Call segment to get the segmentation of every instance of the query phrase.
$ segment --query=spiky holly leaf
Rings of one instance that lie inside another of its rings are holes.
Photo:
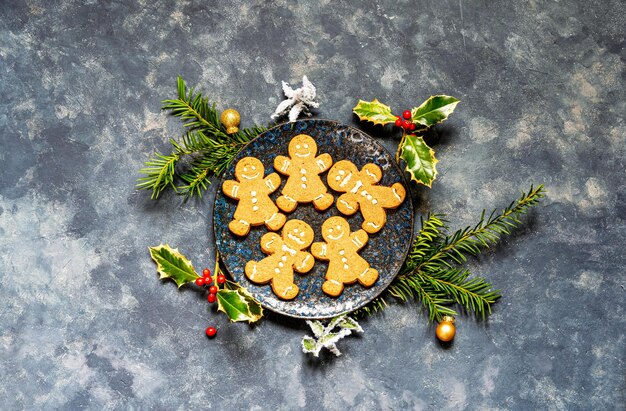
[[[406,163],[406,169],[410,174],[412,180],[430,187],[437,174],[436,165],[438,161],[435,157],[434,151],[426,144],[421,136],[407,135],[403,142],[402,146],[401,157]]]
[[[412,121],[428,127],[445,120],[454,110],[459,101],[459,100],[451,96],[441,95],[435,95],[437,96],[432,96],[419,106],[412,109]]]
[[[373,101],[369,102],[360,99],[357,105],[353,108],[353,112],[358,116],[361,121],[366,120],[376,124],[384,125],[390,123],[394,123],[398,118],[391,113],[391,108],[375,99]]]
[[[152,259],[157,263],[157,269],[161,279],[168,278],[176,282],[179,288],[184,284],[195,281],[199,276],[195,271],[190,261],[176,249],[171,248],[168,244],[153,247],[149,247],[150,252]]]
[[[260,305],[245,288],[237,288],[236,290],[228,289],[222,289],[217,292],[218,310],[224,312],[232,322],[247,321],[250,323],[258,321],[263,316],[263,310]]]

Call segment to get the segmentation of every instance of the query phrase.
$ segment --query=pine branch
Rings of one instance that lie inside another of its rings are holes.
[[[416,265],[417,270],[434,272],[451,268],[455,265],[466,263],[467,255],[478,255],[482,249],[488,248],[498,242],[501,236],[510,234],[512,230],[521,224],[519,217],[524,214],[544,196],[544,188],[542,184],[535,189],[531,186],[528,194],[524,193],[518,200],[513,202],[498,215],[495,209],[485,222],[485,211],[482,212],[480,220],[473,228],[469,227],[456,231],[453,236],[446,237],[442,244],[428,257],[420,260]]]
[[[428,310],[430,320],[439,320],[445,315],[457,315],[448,305],[455,303],[483,318],[491,312],[491,307],[501,296],[500,291],[492,289],[492,285],[481,277],[470,278],[469,270],[459,267],[466,262],[468,255],[474,255],[496,243],[502,236],[521,224],[519,217],[526,212],[544,196],[544,189],[541,184],[535,189],[531,186],[528,194],[523,193],[520,199],[513,202],[499,214],[494,211],[486,221],[484,210],[478,224],[458,231],[451,236],[446,235],[447,227],[443,216],[434,214],[428,216],[426,220],[422,220],[422,226],[413,244],[412,249],[399,274],[388,288],[387,293],[400,301],[417,300]],[[387,304],[383,296],[376,299],[358,312],[359,315],[374,313],[383,309]]]
[[[202,196],[202,192],[207,189],[211,177],[220,175],[229,167],[233,159],[246,143],[267,129],[256,125],[248,129],[240,129],[237,133],[227,134],[225,127],[221,124],[215,103],[211,104],[201,93],[194,93],[194,89],[188,89],[183,79],[179,76],[177,80],[178,99],[163,100],[163,109],[168,110],[175,116],[181,118],[183,125],[187,130],[179,141],[169,139],[173,149],[171,156],[164,156],[157,152],[146,164],[139,172],[146,175],[138,179],[137,189],[152,189],[152,199],[157,199],[164,189],[171,186],[176,192],[189,198],[195,195]],[[187,168],[179,172],[175,166],[183,157],[192,157]],[[182,186],[174,184],[177,179],[183,182]]]

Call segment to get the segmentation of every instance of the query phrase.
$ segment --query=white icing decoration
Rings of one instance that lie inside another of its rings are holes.
[[[372,204],[376,205],[378,202],[376,199],[372,199]]]
[[[279,268],[275,268],[274,272],[275,270],[275,273],[279,273],[280,271],[280,269]]]
[[[249,223],[248,222],[243,220],[239,220],[239,222],[247,226],[249,226]]]
[[[287,295],[289,291],[290,291],[294,288],[292,286],[288,286],[283,293],[282,292],[283,297]]]
[[[307,182],[307,179],[304,175],[302,178],[301,176],[301,181],[305,182],[306,180]]]
[[[232,191],[232,195],[233,197],[237,197],[237,192],[238,194],[239,187],[238,185],[234,185]]]
[[[281,169],[282,171],[286,171],[289,166],[289,160],[285,159],[283,163],[283,165]]]
[[[254,204],[258,202],[258,199],[256,198],[252,198],[252,203]]]
[[[373,197],[371,197],[373,196],[369,194],[366,196],[367,200],[370,200],[371,201]]]
[[[306,174],[306,170],[305,168],[301,168],[300,171],[301,174]]]
[[[346,264],[344,264],[343,268],[346,270],[350,269],[348,268],[350,267]]]
[[[363,184],[361,180],[358,180],[355,185],[351,191],[351,193],[356,194],[359,189],[359,188],[363,186]]]
[[[286,235],[288,236],[287,237],[298,244],[303,245],[304,243],[305,242],[296,236],[290,233]]]
[[[252,211],[258,211],[259,207],[255,205],[255,206],[252,207]]]
[[[310,255],[307,254],[300,265],[296,268],[300,269],[304,268],[310,256]]]
[[[342,257],[341,260],[344,264],[345,263],[347,262],[347,258],[346,257]]]
[[[251,191],[251,196],[254,197],[256,196],[257,192],[255,191]]]
[[[281,258],[282,261],[286,261],[287,260],[287,256],[284,256],[284,254]]]
[[[338,172],[340,175],[344,175],[345,173],[345,171],[343,170],[339,170]]]
[[[257,173],[252,176],[248,176],[244,174],[241,174],[241,177],[246,178],[244,179],[251,180],[256,179],[259,175],[261,173]]]
[[[350,206],[349,203],[344,200],[340,200],[339,202],[345,205],[345,207],[349,209],[350,210],[354,210],[354,207]]]
[[[296,254],[296,250],[294,250],[285,245],[282,246],[282,251],[286,252],[293,256]]]
[[[326,244],[322,244],[321,247],[321,255],[324,256],[326,255],[327,248]]]
[[[340,184],[340,187],[343,187],[350,181],[352,174],[350,173],[351,174],[347,174],[346,176]],[[342,172],[343,170],[340,170],[340,174]]]
[[[282,268],[284,265],[284,263],[283,262],[279,262],[278,265],[278,266]]]
[[[362,190],[360,194],[362,194],[360,195],[364,197],[368,194],[367,191],[363,190],[363,192]]]
[[[267,179],[269,180],[266,180],[266,184],[270,190],[274,191],[275,187],[271,180]]]
[[[378,178],[376,177],[378,176],[368,170],[366,168],[365,170],[367,175],[374,178]]]
[[[341,180],[341,176],[337,175],[335,179],[337,181]]]
[[[402,197],[397,193],[395,188],[392,188],[392,191],[394,195],[398,200],[399,201],[403,200],[402,199]]]
[[[301,186],[304,190],[305,188],[306,190],[307,186],[306,184],[302,184]]]
[[[370,226],[377,229],[381,227],[381,226],[376,224],[372,222],[369,222],[365,225]]]
[[[343,249],[339,251],[339,255],[344,255],[345,253],[345,249],[344,251]]]
[[[364,244],[356,237],[355,236],[352,240],[352,242],[358,247],[360,247]]]
[[[325,168],[325,164],[323,160],[319,159],[316,162],[316,163],[321,171],[322,170]]]

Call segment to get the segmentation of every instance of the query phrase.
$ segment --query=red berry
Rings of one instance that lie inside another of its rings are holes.
[[[410,126],[409,130],[410,129],[412,131],[414,131],[416,129],[416,125],[413,123],[411,123]]]
[[[404,120],[402,126],[405,129],[410,129],[411,122],[408,120]]]
[[[203,277],[210,277],[211,273],[211,271],[207,268],[205,268],[202,273],[203,273]]]
[[[198,277],[195,281],[195,282],[197,286],[201,286],[205,285],[205,279],[202,277]]]
[[[395,124],[397,127],[401,127],[403,122],[403,120],[399,117],[398,117],[395,122]]]
[[[411,111],[409,110],[405,110],[403,113],[403,118],[408,120],[409,119],[412,117]]]
[[[214,327],[208,327],[206,330],[206,335],[211,338],[215,336],[217,332],[216,328]]]
[[[213,303],[215,303],[216,299],[216,294],[210,293],[207,298],[208,302],[212,304]]]
[[[226,280],[225,276],[220,274],[220,275],[217,276],[217,283],[220,284],[224,284]]]
[[[216,294],[218,291],[218,287],[216,286],[211,286],[209,289],[209,293],[212,294]]]

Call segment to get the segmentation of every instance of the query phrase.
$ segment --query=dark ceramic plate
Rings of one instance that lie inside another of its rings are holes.
[[[288,144],[293,137],[302,133],[312,136],[318,144],[318,154],[329,153],[334,162],[344,159],[350,160],[360,168],[367,163],[376,163],[383,171],[383,178],[379,184],[389,186],[399,181],[408,189],[408,185],[394,159],[385,149],[362,131],[333,121],[321,120],[303,120],[277,126],[263,133],[253,140],[239,153],[223,176],[216,197],[214,213],[214,229],[217,248],[226,269],[235,280],[244,287],[266,308],[291,317],[311,319],[330,318],[362,307],[379,295],[391,282],[398,272],[407,254],[411,243],[413,227],[413,210],[409,194],[400,207],[394,210],[387,210],[387,224],[379,233],[369,235],[369,241],[360,253],[379,273],[379,279],[371,288],[365,288],[359,284],[347,285],[342,294],[337,298],[329,297],[321,291],[328,263],[316,260],[313,270],[306,274],[294,274],[294,280],[301,291],[294,300],[286,301],[277,298],[269,285],[254,285],[246,277],[243,269],[249,260],[259,261],[266,256],[261,250],[260,237],[267,232],[266,226],[252,227],[248,236],[241,238],[233,235],[228,228],[238,202],[224,196],[220,188],[224,180],[234,179],[234,166],[242,157],[251,156],[258,158],[265,166],[265,176],[274,172],[273,163],[275,156],[288,154]],[[323,241],[320,231],[322,223],[331,216],[340,215],[335,205],[323,212],[316,211],[312,204],[299,204],[295,212],[286,215],[288,219],[299,219],[308,223],[315,232],[315,241]],[[354,216],[346,217],[352,231],[360,230],[363,219],[358,211]],[[287,178],[282,175],[282,186],[270,196],[275,202]],[[321,179],[326,183],[326,172]],[[336,198],[340,195],[329,190]]]

